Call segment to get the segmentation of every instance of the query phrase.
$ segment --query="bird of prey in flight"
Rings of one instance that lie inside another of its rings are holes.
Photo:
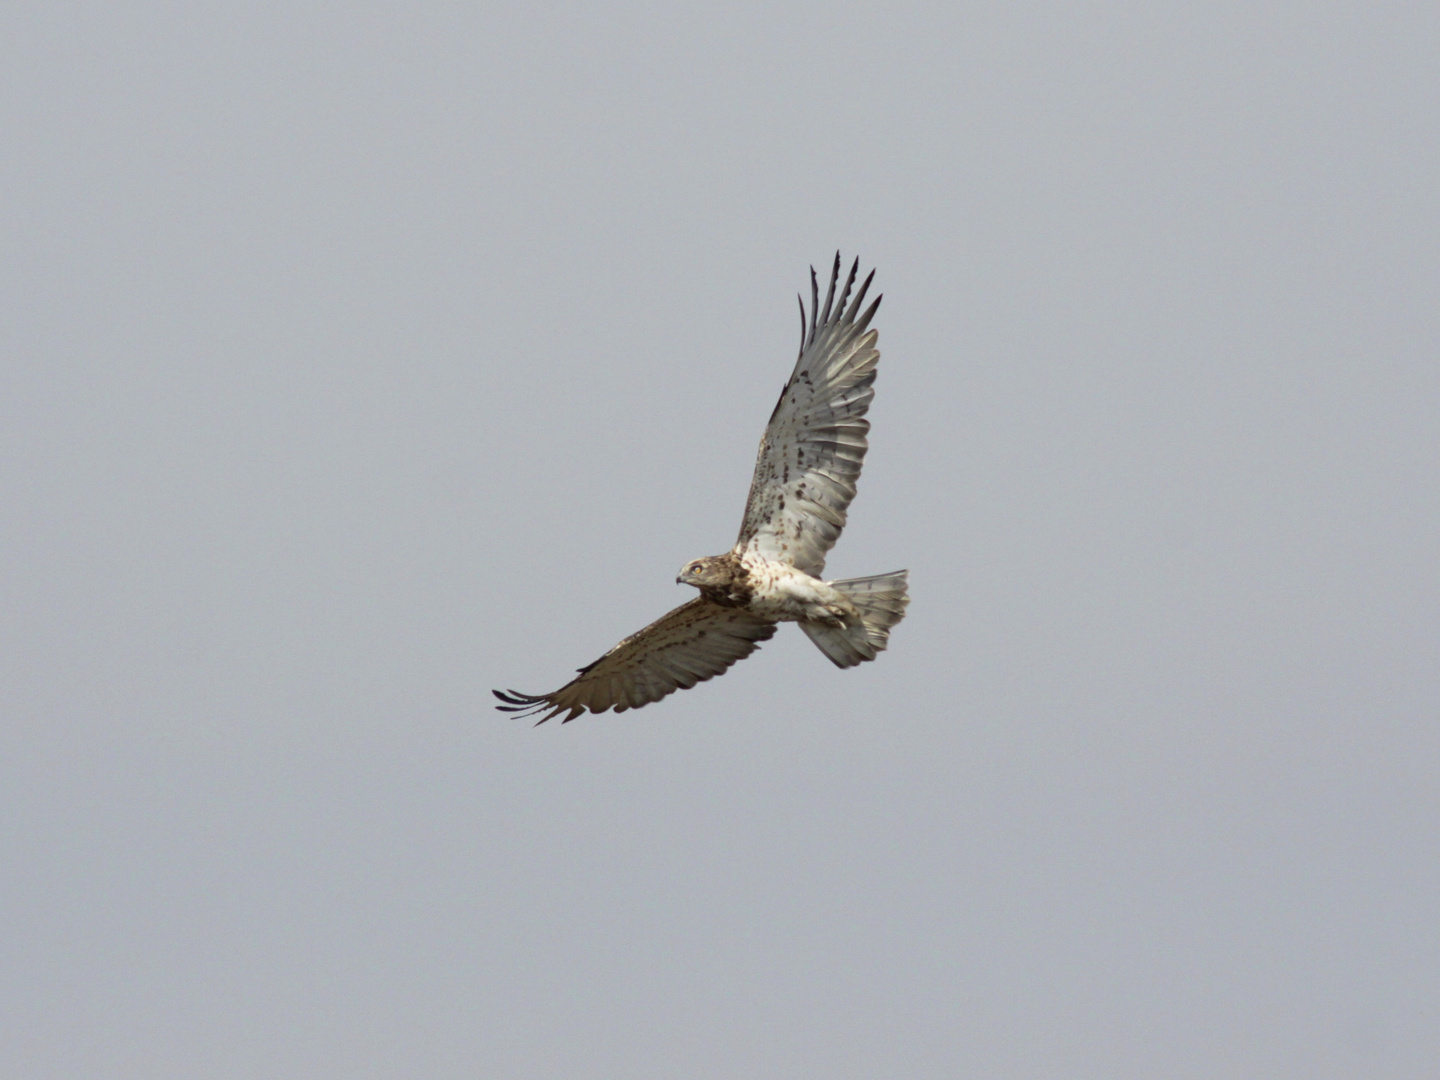
[[[559,689],[541,696],[495,690],[500,710],[547,720],[566,712],[565,723],[584,713],[637,708],[722,673],[774,635],[778,622],[793,621],[840,668],[874,659],[887,645],[890,629],[903,618],[908,601],[906,570],[857,579],[821,581],[826,554],[840,536],[868,445],[866,413],[873,398],[878,358],[877,331],[869,328],[881,297],[861,310],[874,270],[850,299],[860,261],[854,262],[835,302],[842,264],[838,252],[822,311],[816,274],[811,268],[812,302],[808,317],[801,299],[801,345],[796,365],[779,398],[763,436],[738,540],[727,553],[692,560],[683,566],[676,581],[697,587],[699,595],[622,641]]]

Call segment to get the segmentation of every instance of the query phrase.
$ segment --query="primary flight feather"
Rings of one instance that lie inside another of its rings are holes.
[[[779,622],[794,620],[829,659],[843,669],[873,658],[887,646],[889,630],[903,618],[908,601],[906,570],[860,579],[821,581],[826,555],[841,534],[867,449],[867,419],[879,356],[876,331],[868,328],[881,299],[860,310],[875,272],[871,272],[851,299],[859,263],[856,259],[836,300],[842,263],[837,253],[822,311],[816,272],[811,268],[812,301],[808,315],[801,299],[801,345],[797,361],[762,438],[739,538],[728,553],[694,560],[684,565],[676,581],[697,587],[700,595],[622,641],[560,689],[540,696],[494,690],[503,711],[549,719],[565,712],[564,723],[583,713],[637,708],[724,672],[773,635]]]

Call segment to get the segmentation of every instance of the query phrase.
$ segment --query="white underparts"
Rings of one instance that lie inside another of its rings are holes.
[[[843,594],[823,581],[793,567],[761,558],[751,552],[743,552],[741,562],[749,573],[748,583],[754,592],[747,609],[760,617],[780,621],[816,621],[835,626],[854,624],[860,618],[857,609]]]

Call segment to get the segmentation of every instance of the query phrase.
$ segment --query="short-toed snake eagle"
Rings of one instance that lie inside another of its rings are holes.
[[[503,710],[548,719],[566,712],[565,723],[584,712],[635,709],[724,672],[774,634],[778,622],[795,621],[828,658],[843,669],[872,659],[887,646],[889,630],[903,618],[908,601],[906,570],[860,579],[821,581],[826,555],[841,533],[867,448],[867,419],[879,356],[876,331],[868,328],[881,299],[860,310],[874,274],[873,270],[850,300],[859,265],[856,259],[835,304],[841,266],[838,252],[822,311],[814,268],[809,322],[801,300],[801,347],[795,368],[776,405],[762,439],[739,538],[728,553],[694,560],[684,565],[676,581],[698,587],[700,595],[622,641],[560,689],[539,696],[494,690]]]

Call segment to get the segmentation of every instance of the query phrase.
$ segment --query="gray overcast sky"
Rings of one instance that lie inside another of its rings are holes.
[[[610,1077],[1421,1078],[1440,1060],[1440,485],[1439,7],[1384,3],[728,5],[145,5],[13,4],[1,21],[0,369],[0,1071],[17,1078]],[[534,728],[492,712],[491,686],[542,692],[684,598],[677,567],[733,543],[760,431],[795,355],[795,294],[837,248],[878,268],[881,365],[870,459],[831,574],[912,570],[913,606],[879,662],[839,673],[792,627],[722,678],[640,711]]]

